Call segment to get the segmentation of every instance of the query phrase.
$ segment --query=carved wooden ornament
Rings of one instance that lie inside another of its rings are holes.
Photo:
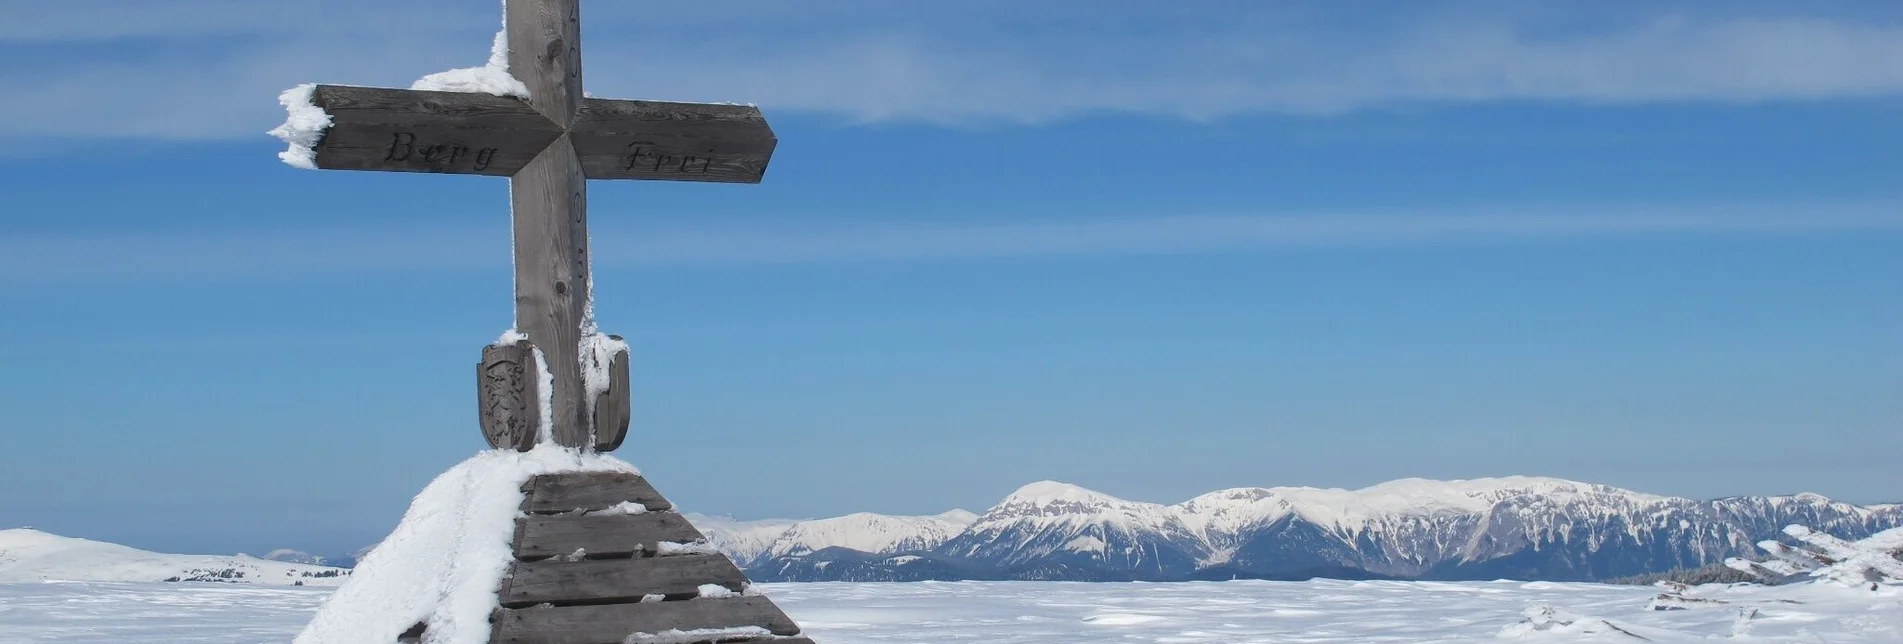
[[[477,371],[481,430],[490,446],[498,449],[529,450],[536,444],[540,431],[540,383],[533,347],[529,341],[521,340],[511,344],[493,344],[485,347]]]

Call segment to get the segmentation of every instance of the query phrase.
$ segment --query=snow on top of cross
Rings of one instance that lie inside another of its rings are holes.
[[[287,111],[287,120],[267,133],[284,141],[288,148],[279,154],[279,158],[286,164],[303,169],[317,169],[315,162],[315,147],[322,138],[324,132],[332,123],[332,117],[313,102],[316,85],[307,83],[288,89],[280,94],[279,101]]]
[[[531,96],[528,87],[509,72],[507,27],[505,22],[504,28],[495,35],[489,59],[484,66],[454,69],[427,75],[412,83],[411,90],[481,93],[527,99]]]

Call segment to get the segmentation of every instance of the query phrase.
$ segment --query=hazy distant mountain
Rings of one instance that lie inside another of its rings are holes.
[[[1071,485],[1047,481],[1024,486],[979,516],[959,511],[933,517],[895,517],[867,514],[812,521],[694,521],[758,581],[982,579],[1139,580],[1332,577],[1371,578],[1596,580],[1704,566],[1753,552],[1756,541],[1779,538],[1782,527],[1796,522],[1851,539],[1903,524],[1903,506],[1857,506],[1814,495],[1730,498],[1705,501],[1651,495],[1611,487],[1550,478],[1513,477],[1463,481],[1399,480],[1359,490],[1300,488],[1242,488],[1212,492],[1173,506],[1130,501]]]
[[[49,581],[149,581],[214,582],[286,586],[297,585],[335,586],[345,580],[351,571],[345,569],[261,559],[244,555],[230,556],[159,554],[115,544],[65,537],[30,529],[0,530],[0,583]]]
[[[292,549],[277,549],[269,552],[260,558],[274,561],[322,566],[331,565],[326,557]]]

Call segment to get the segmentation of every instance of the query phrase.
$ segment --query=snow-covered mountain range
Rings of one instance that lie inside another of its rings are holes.
[[[713,542],[760,581],[990,579],[1137,580],[1342,577],[1366,578],[1594,580],[1717,564],[1727,557],[1751,554],[1757,541],[1777,538],[1785,525],[1802,524],[1851,539],[1903,524],[1903,506],[1858,506],[1811,494],[1698,500],[1661,496],[1554,478],[1509,477],[1460,481],[1398,480],[1358,490],[1295,487],[1222,489],[1173,505],[1131,501],[1051,480],[1026,485],[980,515],[959,511],[921,517],[858,514],[812,521],[779,520],[739,522],[717,517],[691,517]]]
[[[159,554],[116,544],[60,536],[32,529],[0,529],[0,583],[55,581],[200,581],[285,586],[303,585],[336,586],[351,574],[348,569],[270,560],[241,555],[231,556]]]
[[[927,517],[858,513],[829,519],[737,521],[726,517],[692,514],[688,518],[756,581],[893,581],[937,579],[1118,580],[1360,578],[1598,580],[1718,564],[1729,557],[1753,555],[1759,541],[1782,538],[1785,525],[1800,524],[1849,540],[1903,525],[1903,505],[1852,505],[1812,494],[1691,500],[1553,478],[1509,477],[1458,481],[1404,479],[1357,490],[1293,487],[1224,489],[1171,505],[1126,500],[1069,484],[1046,481],[1023,486],[981,514],[957,510]],[[340,583],[349,570],[315,564],[328,560],[296,551],[271,552],[267,557],[156,554],[118,545],[18,529],[0,531],[0,583],[48,580],[99,581],[219,581],[280,585]]]

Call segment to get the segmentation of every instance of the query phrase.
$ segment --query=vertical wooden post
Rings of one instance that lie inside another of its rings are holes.
[[[553,427],[545,428],[558,444],[592,450],[588,417],[593,401],[585,401],[579,357],[579,337],[590,292],[585,174],[566,131],[511,179],[515,266],[516,328],[542,351],[553,377]],[[506,0],[505,8],[511,73],[530,88],[530,106],[566,130],[573,124],[582,101],[578,0]]]

